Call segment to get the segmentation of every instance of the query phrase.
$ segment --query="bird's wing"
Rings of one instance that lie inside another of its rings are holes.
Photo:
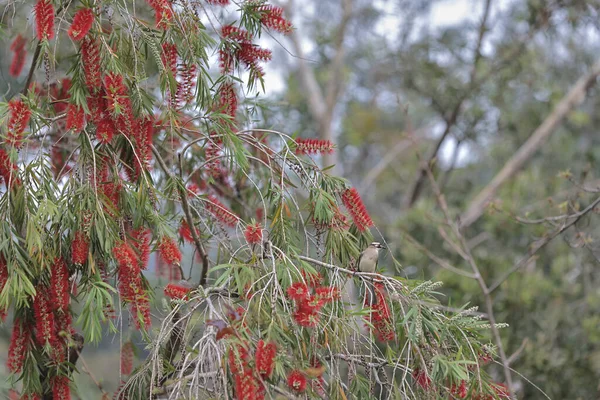
[[[362,257],[364,253],[364,251],[362,251],[359,255],[359,256],[356,263],[355,269],[358,271],[360,271],[360,264]]]

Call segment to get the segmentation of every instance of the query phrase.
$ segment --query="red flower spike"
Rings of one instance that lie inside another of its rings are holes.
[[[206,0],[209,4],[221,6],[226,6],[230,4],[230,0]]]
[[[236,225],[239,220],[239,218],[228,209],[213,195],[208,195],[208,201],[206,207],[207,211],[211,213],[217,220],[226,225],[232,227]]]
[[[37,36],[40,41],[45,40],[49,40],[53,39],[54,35],[54,8],[49,0],[39,0],[34,7],[35,18],[36,26],[36,30]]]
[[[348,210],[357,228],[361,233],[373,225],[373,221],[372,221],[360,196],[355,188],[350,188],[352,189],[348,189],[342,193],[341,198],[344,205]]]
[[[147,0],[150,6],[154,9],[155,13],[156,27],[163,29],[167,29],[169,23],[172,19],[174,15],[170,4],[168,0]]]
[[[302,301],[299,305],[295,311],[292,316],[296,323],[301,326],[306,327],[316,327],[319,321],[318,309],[313,306],[306,301]]]
[[[14,53],[12,61],[9,70],[9,74],[14,77],[18,77],[21,73],[24,65],[25,59],[27,53],[25,48],[26,40],[19,33],[15,38],[10,47],[10,50]]]
[[[3,178],[7,186],[9,186],[9,182],[11,187],[15,184],[19,184],[20,181],[16,175],[18,169],[16,165],[12,163],[9,156],[4,149],[0,149],[0,177]]]
[[[108,118],[104,118],[98,123],[96,131],[96,138],[102,143],[106,144],[110,143],[115,133],[115,128],[113,122]]]
[[[274,366],[274,361],[277,349],[276,345],[272,342],[265,344],[262,339],[257,343],[257,348],[255,354],[255,361],[256,369],[259,375],[263,378],[269,378],[273,372]]]
[[[286,34],[292,32],[292,23],[284,18],[283,17],[283,9],[280,7],[269,5],[263,5],[258,8],[258,11],[261,12],[260,22],[266,27],[278,32]]]
[[[306,155],[315,154],[333,153],[334,149],[334,146],[332,142],[328,140],[310,139],[297,138],[296,141],[296,148],[295,150],[296,154],[302,154]]]
[[[310,294],[308,286],[302,282],[294,282],[287,290],[287,294],[289,298],[294,300],[299,301],[305,300],[309,298]]]
[[[184,218],[182,220],[179,231],[180,236],[184,239],[184,241],[191,243],[194,243],[194,241],[191,229]],[[196,228],[195,230],[199,237],[199,233],[197,229]]]
[[[188,104],[193,99],[194,95],[194,91],[196,79],[197,67],[195,64],[190,65],[188,64],[182,64],[179,71],[181,78],[177,88],[176,99],[179,104],[184,105]]]
[[[432,384],[431,380],[425,371],[423,371],[419,368],[415,368],[413,371],[412,376],[415,381],[420,387],[426,391],[431,388]]]
[[[182,257],[181,253],[178,246],[173,239],[167,236],[163,236],[159,242],[158,246],[159,254],[167,264],[178,265],[180,264]]]
[[[238,100],[234,85],[232,82],[228,82],[220,86],[218,93],[219,99],[219,111],[225,114],[231,116],[233,120],[235,118],[238,106]]]
[[[17,148],[21,147],[23,133],[29,122],[31,114],[31,109],[20,99],[18,100],[11,100],[8,104],[9,114],[9,118],[7,126],[7,142],[8,144]]]
[[[120,369],[121,375],[130,375],[133,369],[133,364],[134,350],[132,342],[129,341],[122,345],[120,356]]]
[[[118,115],[126,114],[130,105],[128,101],[128,95],[127,88],[123,81],[123,76],[115,73],[110,73],[104,77],[104,88],[106,92],[107,106],[108,110]]]
[[[39,345],[43,345],[47,343],[52,343],[56,339],[55,334],[54,315],[52,311],[52,303],[49,294],[48,288],[40,286],[36,287],[36,294],[34,298],[33,305],[36,324],[36,338]]]
[[[77,265],[83,265],[87,260],[88,256],[89,244],[89,240],[83,231],[76,232],[73,240],[71,244],[71,250],[72,262]]]
[[[52,302],[55,308],[67,312],[70,301],[70,287],[68,266],[62,258],[55,258],[51,271],[51,284]]]
[[[165,68],[171,72],[174,77],[177,75],[177,61],[178,53],[176,44],[167,43],[163,43],[162,48],[163,52],[161,56],[161,59]]]
[[[51,378],[51,385],[53,396],[53,400],[69,400],[71,399],[69,382],[70,384],[69,378],[65,376],[55,376]]]
[[[287,384],[290,388],[299,393],[304,392],[307,384],[307,380],[305,376],[298,370],[293,370],[288,376],[287,380]]]
[[[255,223],[255,224],[247,226],[244,232],[245,237],[248,244],[258,244],[262,242],[263,233],[262,232],[262,227],[259,223]]]
[[[330,286],[332,287],[319,287],[315,289],[315,295],[321,299],[326,303],[331,302],[340,298],[340,289],[334,286]]]
[[[92,9],[88,8],[85,8],[78,10],[73,19],[72,25],[68,31],[68,35],[74,40],[78,41],[84,38],[87,34],[91,28],[94,21],[94,15]]]
[[[74,104],[69,104],[67,109],[66,130],[73,130],[74,133],[79,133],[83,128],[85,121],[85,114],[84,109]]]
[[[131,235],[134,240],[133,244],[138,253],[139,257],[139,265],[142,270],[146,269],[148,264],[151,250],[150,247],[151,233],[150,229],[144,228],[142,227],[134,231],[133,231]]]
[[[101,65],[100,50],[98,42],[95,39],[85,38],[82,43],[81,48],[81,57],[83,65],[86,82],[86,85],[90,93],[94,94],[100,90],[102,85],[101,72]]]
[[[175,299],[182,300],[186,298],[191,289],[190,287],[186,285],[173,283],[170,283],[165,286],[164,291],[164,295],[171,299]]]
[[[19,319],[15,319],[12,332],[8,353],[7,367],[10,372],[17,373],[21,371],[29,346],[31,331],[30,327],[25,327]]]
[[[9,274],[7,263],[2,255],[0,255],[0,293],[2,292],[8,280]],[[3,322],[6,316],[6,310],[4,309],[0,309],[0,318]]]
[[[243,29],[237,27],[233,25],[226,25],[222,27],[221,33],[224,38],[230,39],[241,42],[249,42],[252,38],[249,32]]]
[[[454,383],[451,387],[451,394],[457,398],[463,399],[466,398],[468,391],[467,392],[466,381],[462,379],[460,383],[457,387]]]

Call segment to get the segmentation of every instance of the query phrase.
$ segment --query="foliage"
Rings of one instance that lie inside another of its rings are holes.
[[[0,169],[4,189],[0,197],[0,273],[1,279],[0,309],[10,314],[13,332],[9,352],[10,382],[27,398],[68,399],[78,388],[72,383],[74,375],[84,372],[82,348],[92,346],[110,331],[139,330],[149,354],[133,369],[131,341],[122,347],[120,371],[123,382],[115,398],[216,398],[260,399],[277,393],[288,397],[303,393],[315,398],[346,398],[438,396],[485,398],[505,396],[504,390],[480,367],[495,354],[482,335],[491,326],[468,309],[449,314],[438,307],[438,283],[353,271],[359,252],[373,239],[368,229],[374,225],[356,189],[321,169],[306,153],[331,153],[333,143],[317,140],[298,140],[274,130],[259,129],[240,117],[243,94],[264,86],[263,63],[271,59],[271,52],[255,44],[265,30],[287,34],[292,28],[281,8],[253,0],[222,9],[229,1],[183,2],[148,0],[148,4],[123,2],[66,3],[38,0],[36,4],[8,4],[21,16],[33,10],[37,38],[23,47],[20,41],[12,50],[20,65],[24,52],[33,50],[33,61],[19,92],[2,105],[2,138]],[[151,252],[160,254],[157,269],[171,280],[165,287],[155,287],[148,274]],[[377,302],[371,307],[354,294],[353,281],[361,288],[366,280],[376,288]],[[195,254],[189,272],[183,268],[181,248],[186,241]],[[24,34],[15,20],[6,27],[15,39]],[[107,397],[99,382],[97,390]],[[352,220],[340,209],[343,204]]]

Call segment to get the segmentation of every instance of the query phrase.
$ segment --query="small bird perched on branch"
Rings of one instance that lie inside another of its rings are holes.
[[[357,267],[358,271],[363,272],[367,272],[372,273],[376,271],[378,263],[379,249],[386,249],[378,242],[372,242],[360,255],[357,263]],[[365,280],[365,284],[369,293],[370,301],[370,305],[376,304],[377,300],[375,294],[375,289],[373,284],[370,280]]]

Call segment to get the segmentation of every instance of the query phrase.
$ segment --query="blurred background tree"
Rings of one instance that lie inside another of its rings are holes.
[[[598,1],[372,1],[292,2],[285,3],[292,12],[297,31],[283,46],[294,54],[279,70],[286,78],[282,93],[274,98],[280,107],[267,118],[274,126],[284,120],[302,136],[333,137],[339,149],[336,159],[323,159],[324,164],[333,163],[357,186],[369,204],[386,239],[397,244],[397,256],[407,277],[444,280],[444,300],[449,307],[467,302],[485,311],[486,298],[492,301],[496,319],[511,325],[500,333],[508,364],[520,373],[511,377],[521,399],[545,398],[528,380],[552,398],[597,399],[600,374],[598,262],[596,202],[600,182],[596,173],[599,154],[597,77],[599,47]],[[430,168],[476,259],[486,286],[441,267],[427,253],[431,253],[468,272],[469,266],[438,228],[443,219],[425,169]],[[496,366],[496,376],[503,376],[501,366]]]

